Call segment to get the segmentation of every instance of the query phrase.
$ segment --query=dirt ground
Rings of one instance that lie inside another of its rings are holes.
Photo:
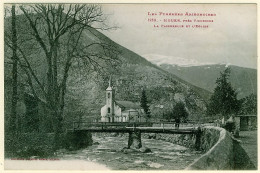
[[[240,131],[240,132],[239,136],[240,134],[239,140],[243,141],[242,142],[241,146],[242,146],[247,153],[251,160],[257,169],[258,164],[257,166],[258,159],[257,156],[258,152],[257,151],[257,130],[253,130],[255,131]]]

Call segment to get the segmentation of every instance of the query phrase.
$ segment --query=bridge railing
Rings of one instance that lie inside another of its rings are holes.
[[[152,126],[152,123],[135,122],[113,122],[115,123],[107,122],[73,122],[73,129],[89,128],[93,127],[94,128],[109,128],[107,127],[112,128],[114,128],[121,127],[119,128],[132,126],[138,127],[137,126],[139,127],[144,126]]]
[[[173,129],[186,128],[195,128],[199,126],[200,126],[200,124],[192,122],[193,123],[180,123],[178,128],[177,126],[176,128],[176,123],[174,122],[73,122],[73,128],[74,130],[79,129],[101,129],[124,128],[136,128],[140,127],[153,128]]]

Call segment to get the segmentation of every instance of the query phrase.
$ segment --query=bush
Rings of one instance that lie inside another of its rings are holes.
[[[75,150],[87,147],[88,146],[92,145],[93,142],[91,133],[81,132],[82,131],[78,132],[67,132],[65,135],[64,133],[60,134],[58,141],[58,148],[53,148],[55,147],[54,138],[55,137],[54,133],[24,133],[17,135],[16,134],[13,138],[11,135],[6,134],[5,137],[5,158],[13,158],[28,159],[34,156],[41,158],[47,158],[52,157],[53,159],[54,155],[55,149],[65,148],[71,150]]]
[[[42,133],[25,133],[17,135],[16,134],[13,138],[11,135],[6,135],[5,140],[5,157],[9,157],[14,158],[14,157],[23,158],[27,159],[33,156],[37,156],[43,158],[53,156],[54,152],[53,147],[52,148],[53,144],[54,135],[52,134],[50,135]]]
[[[64,147],[69,150],[77,150],[83,148],[85,148],[93,144],[92,135],[91,133],[83,131],[75,131],[71,132],[67,132],[65,135],[64,142],[65,146]]]
[[[234,132],[236,127],[235,126],[235,122],[227,122],[224,126],[225,129],[231,133],[233,133]]]

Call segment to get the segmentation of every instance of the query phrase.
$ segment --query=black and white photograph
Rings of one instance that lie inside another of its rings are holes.
[[[3,16],[3,48],[2,52],[3,80],[2,108],[4,129],[3,136],[4,170],[110,170],[137,171],[208,170],[258,170],[257,113],[257,14],[258,4],[254,3],[107,3],[70,2],[34,3],[20,2],[7,2],[2,4]]]

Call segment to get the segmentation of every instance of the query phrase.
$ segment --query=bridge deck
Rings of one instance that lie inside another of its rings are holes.
[[[139,131],[142,133],[161,133],[178,134],[196,134],[198,130],[193,128],[178,129],[157,127],[125,127],[123,128],[91,128],[75,129],[72,131],[83,131],[94,132],[98,132],[103,133],[101,132],[116,133],[127,133],[135,131]]]
[[[113,132],[118,133],[127,133],[135,131],[139,131],[143,133],[160,133],[181,134],[195,134],[198,132],[197,127],[193,124],[194,125],[189,124],[189,125],[177,128],[175,127],[175,123],[168,123],[170,122],[164,123],[159,122],[139,123],[128,123],[130,122],[124,123],[104,123],[100,122],[96,123],[82,122],[74,122],[73,125],[73,129],[69,130],[76,131],[81,131],[96,132],[100,132],[100,133],[104,132],[113,133]]]

